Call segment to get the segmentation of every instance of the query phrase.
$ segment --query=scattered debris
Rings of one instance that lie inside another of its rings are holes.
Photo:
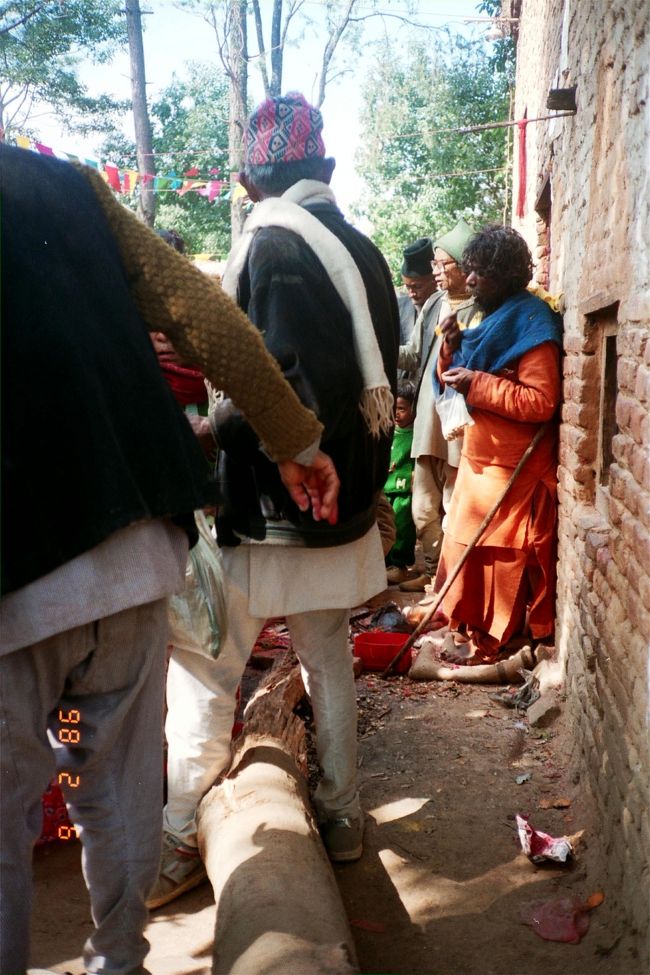
[[[518,775],[514,778],[517,785],[520,785],[528,781],[532,778],[532,772],[527,772]]]
[[[412,624],[408,621],[399,607],[393,602],[389,602],[375,611],[366,627],[363,628],[374,629],[379,629],[387,632],[410,633],[414,628]]]
[[[546,727],[554,722],[561,715],[561,710],[553,694],[549,693],[540,696],[529,708],[527,714],[529,725],[537,727]]]
[[[518,671],[524,682],[520,688],[516,689],[510,687],[506,690],[501,692],[492,692],[487,695],[490,699],[509,708],[515,708],[521,711],[525,711],[540,698],[539,681],[534,672],[521,667]]]
[[[573,852],[573,847],[569,837],[565,836],[558,838],[553,837],[548,834],[533,828],[528,821],[528,817],[517,814],[515,819],[521,844],[523,851],[533,863],[539,863],[548,860],[559,862],[566,862],[568,858]]]
[[[553,808],[556,809],[565,809],[571,807],[571,800],[564,798],[559,798],[557,799],[542,799],[539,803],[539,808],[545,810]]]
[[[532,928],[538,936],[545,940],[575,944],[579,943],[588,930],[590,921],[587,913],[604,902],[604,893],[596,892],[583,902],[578,896],[557,898],[547,901],[532,902],[522,908],[521,921]]]

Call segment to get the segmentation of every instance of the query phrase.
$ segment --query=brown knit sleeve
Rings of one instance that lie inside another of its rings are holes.
[[[251,424],[268,455],[275,461],[290,460],[319,439],[323,428],[313,413],[303,405],[285,379],[276,361],[266,349],[260,334],[244,314],[223,290],[136,218],[128,209],[120,205],[98,172],[79,164],[77,168],[89,182],[101,206],[119,246],[133,296],[144,321],[151,330],[160,330],[169,336],[181,359],[199,367],[215,388],[226,391]]]

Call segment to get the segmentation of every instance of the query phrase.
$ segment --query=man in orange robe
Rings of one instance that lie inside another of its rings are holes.
[[[525,290],[532,276],[532,256],[523,238],[509,227],[487,227],[472,238],[462,256],[469,289],[486,316],[476,329],[461,332],[453,315],[440,325],[444,335],[435,379],[464,395],[473,423],[465,427],[462,455],[445,534],[437,583],[441,585],[463,554],[540,426],[546,424],[545,432],[445,597],[442,606],[450,621],[450,631],[445,641],[444,656],[457,664],[490,662],[515,649],[518,636],[538,641],[553,633],[556,543],[556,469],[557,413],[561,391],[561,320],[545,302]]]

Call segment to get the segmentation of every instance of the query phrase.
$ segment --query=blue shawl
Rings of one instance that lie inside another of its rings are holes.
[[[453,357],[453,366],[462,366],[472,370],[495,373],[530,350],[548,341],[553,341],[562,347],[562,318],[542,300],[526,291],[521,291],[510,297],[495,311],[489,315],[476,327],[461,332],[461,344]],[[439,393],[439,383],[434,369],[433,379],[435,390]]]
[[[461,332],[461,344],[453,359],[454,366],[464,366],[469,369],[495,373],[530,350],[548,341],[553,341],[562,347],[562,329],[561,318],[543,300],[523,290],[510,297],[495,311],[489,315],[475,328]]]

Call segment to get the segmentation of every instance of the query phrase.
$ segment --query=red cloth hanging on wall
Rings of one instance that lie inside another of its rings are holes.
[[[523,119],[517,122],[518,132],[518,192],[516,210],[516,215],[519,219],[524,217],[526,186],[526,128],[528,123],[528,119]]]

